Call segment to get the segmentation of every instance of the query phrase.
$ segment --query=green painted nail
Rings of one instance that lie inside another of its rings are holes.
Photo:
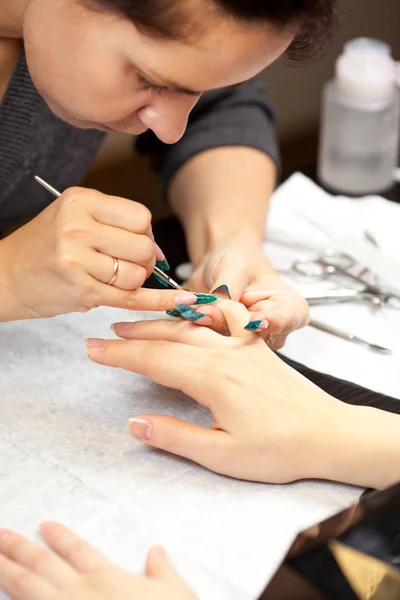
[[[160,269],[164,271],[170,271],[170,266],[167,260],[165,258],[164,260],[156,262],[156,266]]]
[[[172,317],[179,318],[181,317],[181,315],[178,311],[174,310],[169,310],[165,312],[167,313],[166,314]]]
[[[169,284],[167,283],[162,279],[154,273],[153,274],[154,276],[158,282],[162,285],[167,288],[169,287]]]
[[[190,321],[196,321],[204,317],[204,315],[200,313],[198,313],[191,308],[186,305],[181,304],[176,306],[176,308],[182,317]]]
[[[257,331],[263,323],[263,321],[261,320],[255,320],[257,321],[252,321],[248,323],[248,324],[244,329],[248,331]]]
[[[218,299],[216,296],[208,294],[198,293],[200,294],[195,294],[197,298],[196,306],[197,305],[209,304],[217,301]]]
[[[214,294],[218,294],[218,296],[222,296],[220,297],[231,299],[231,295],[229,289],[227,285],[222,285],[211,292]]]

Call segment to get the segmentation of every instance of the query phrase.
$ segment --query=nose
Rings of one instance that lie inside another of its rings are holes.
[[[186,130],[190,112],[198,101],[199,97],[187,97],[183,96],[175,98],[156,98],[150,104],[139,111],[138,116],[144,126],[152,130],[157,137],[164,143],[169,144],[175,143],[181,139]]]

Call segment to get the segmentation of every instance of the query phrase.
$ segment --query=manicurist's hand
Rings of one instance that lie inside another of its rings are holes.
[[[145,576],[135,576],[113,565],[103,556],[63,526],[53,523],[44,523],[41,527],[41,533],[44,540],[53,552],[48,551],[10,531],[0,530],[0,587],[12,600],[180,600],[195,600],[194,596],[172,566],[162,548],[154,548],[148,555]]]
[[[133,436],[150,445],[190,459],[216,472],[241,479],[275,483],[283,483],[305,478],[330,479],[370,487],[383,487],[400,480],[400,416],[371,408],[347,405],[331,397],[284,363],[264,342],[260,336],[244,330],[250,316],[243,305],[229,301],[219,301],[218,306],[230,327],[231,337],[225,337],[209,329],[179,320],[148,321],[114,326],[115,332],[126,339],[109,341],[95,339],[87,341],[87,354],[96,363],[122,368],[146,375],[160,384],[183,391],[212,412],[213,426],[209,430],[172,417],[150,414],[136,415],[128,425]]]
[[[218,287],[220,292],[227,288],[232,298],[244,304],[250,312],[248,325],[251,330],[256,331],[265,339],[272,340],[271,347],[276,350],[282,347],[289,333],[307,325],[309,317],[307,302],[296,292],[280,279],[261,250],[259,244],[248,239],[235,239],[223,245],[211,253],[207,254],[195,270],[188,286],[195,291],[214,290]],[[222,313],[212,306],[199,310],[212,320],[211,327],[218,331],[223,331],[226,325]],[[204,320],[199,320],[197,324],[205,324]]]
[[[108,196],[96,191],[82,188],[70,188],[33,220],[0,242],[0,280],[2,292],[2,301],[0,307],[0,320],[48,317],[76,311],[82,312],[101,305],[129,308],[132,291],[140,287],[153,270],[156,260],[163,260],[163,253],[154,243],[151,227],[151,213],[142,205],[123,198]],[[115,259],[119,259],[119,270],[111,285],[106,285],[113,279]],[[172,301],[168,307],[174,306]]]

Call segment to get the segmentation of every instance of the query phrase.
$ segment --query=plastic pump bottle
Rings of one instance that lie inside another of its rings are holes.
[[[355,195],[383,192],[393,185],[395,168],[397,164],[399,141],[399,97],[396,87],[396,65],[392,58],[389,46],[378,40],[359,38],[348,43],[336,64],[336,77],[325,86],[323,101],[323,112],[319,153],[318,174],[320,181],[334,191]]]

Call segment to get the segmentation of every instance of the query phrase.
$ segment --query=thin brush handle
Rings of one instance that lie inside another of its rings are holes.
[[[57,198],[61,196],[61,193],[45,181],[41,178],[37,176],[35,176],[35,180],[47,190],[51,193]]]
[[[158,267],[154,267],[153,274],[157,275],[161,279],[173,288],[178,290],[182,290],[186,291],[186,290],[160,269]],[[54,196],[57,198],[61,196],[61,193],[55,188],[49,184],[41,178],[35,175],[35,180]]]

